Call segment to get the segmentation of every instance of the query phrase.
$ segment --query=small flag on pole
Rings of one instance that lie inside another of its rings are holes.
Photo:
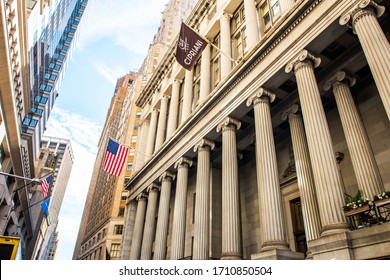
[[[192,69],[195,63],[202,52],[207,45],[207,42],[192,29],[183,22],[182,23],[179,35],[178,42],[176,50],[176,59],[178,63],[188,70]]]
[[[50,196],[49,198],[42,202],[41,204],[42,210],[43,208],[44,216],[46,217],[48,216],[48,212],[50,200]]]
[[[103,166],[104,170],[105,171],[110,174],[117,176],[119,176],[121,172],[128,153],[129,148],[122,145],[118,143],[111,139],[109,139],[109,142],[105,153]]]
[[[51,175],[47,176],[43,181],[42,179],[41,187],[43,192],[43,196],[44,198],[47,197],[50,185],[51,177]]]

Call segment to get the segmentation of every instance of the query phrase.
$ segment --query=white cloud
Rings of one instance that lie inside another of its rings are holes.
[[[95,42],[109,38],[119,45],[124,47],[134,54],[145,56],[149,45],[152,42],[153,36],[157,31],[157,27],[162,17],[161,13],[164,9],[164,4],[169,1],[153,0],[146,1],[142,0],[130,0],[102,1],[95,0],[89,1],[82,26],[78,43],[78,48],[82,49]]]
[[[127,72],[124,68],[123,66],[117,65],[113,67],[109,67],[103,63],[95,61],[94,60],[93,64],[97,72],[101,75],[115,87],[118,77],[124,76],[122,75]]]

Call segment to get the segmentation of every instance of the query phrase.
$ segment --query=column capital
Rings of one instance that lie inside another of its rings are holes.
[[[227,12],[223,12],[221,18],[222,19],[227,20],[231,21],[230,20],[233,16],[233,15]]]
[[[193,161],[190,159],[186,157],[182,157],[174,164],[174,168],[177,169],[184,166],[189,167],[191,167],[193,165]]]
[[[162,181],[173,181],[175,179],[176,175],[170,172],[166,171],[167,172],[164,172],[159,178],[160,183]]]
[[[282,115],[281,119],[284,121],[290,118],[290,116],[296,114],[299,110],[299,108],[298,104],[294,104],[291,106],[282,113]]]
[[[141,201],[142,200],[146,201],[147,199],[147,195],[143,192],[141,192],[136,198],[137,201]]]
[[[355,23],[361,18],[366,15],[370,13],[375,15],[378,19],[380,17],[384,14],[385,10],[385,7],[377,4],[377,3],[372,0],[362,0],[356,4],[350,11],[340,17],[339,22],[340,25],[346,25],[352,28],[354,28]]]
[[[160,110],[157,108],[153,108],[151,112],[151,114],[155,113],[155,114],[159,113]]]
[[[308,51],[304,49],[301,51],[286,65],[285,70],[286,73],[290,73],[291,71],[295,71],[299,69],[299,65],[303,64],[302,63],[310,61],[313,67],[315,68],[319,66],[321,62],[321,59]]]
[[[337,72],[327,80],[325,81],[324,88],[325,90],[329,90],[338,86],[341,84],[344,84],[350,87],[352,87],[356,82],[356,78],[354,77],[350,74],[342,70],[341,70]]]
[[[265,101],[269,101],[269,103],[271,103],[275,100],[275,96],[277,96],[272,92],[262,87],[260,87],[257,92],[255,92],[252,96],[248,98],[246,104],[248,107],[252,105],[252,104],[255,105],[260,101],[260,102]]]
[[[224,131],[226,130],[224,129],[232,129],[235,131],[239,129],[241,125],[241,122],[238,120],[234,118],[230,117],[226,117],[216,128],[217,132]]]
[[[174,78],[173,81],[174,83],[179,85],[182,84],[183,80],[178,78]]]
[[[159,192],[161,190],[161,186],[155,183],[152,183],[151,185],[147,187],[147,191],[148,193],[153,192]]]
[[[205,138],[204,138],[194,146],[194,152],[197,152],[199,150],[207,148],[207,149],[212,150],[215,148],[215,143],[212,141]]]
[[[161,100],[168,101],[170,98],[170,96],[164,94],[161,98]]]

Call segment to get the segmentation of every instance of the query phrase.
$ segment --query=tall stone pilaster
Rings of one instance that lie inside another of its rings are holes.
[[[371,198],[376,194],[384,192],[384,187],[367,134],[349,88],[355,84],[356,79],[348,75],[343,71],[339,71],[325,83],[325,90],[333,89],[339,113],[351,158],[352,164],[357,180],[358,188],[361,189],[366,197]]]
[[[282,113],[282,120],[289,120],[292,143],[294,154],[296,171],[299,191],[301,200],[302,210],[306,239],[308,241],[320,238],[321,224],[316,195],[315,190],[315,186],[308,147],[302,118],[298,111],[298,105],[294,105]]]
[[[232,15],[227,13],[223,13],[222,17],[220,19],[220,28],[221,52],[224,54],[221,54],[221,80],[222,80],[227,77],[230,72],[232,68],[232,62],[230,58],[231,54],[231,42],[230,21]]]
[[[161,191],[159,207],[156,234],[154,255],[153,260],[164,260],[166,257],[167,238],[168,232],[169,208],[170,204],[171,188],[172,181],[175,179],[175,175],[169,172],[165,172],[160,176],[161,186]]]
[[[214,142],[207,139],[203,139],[194,147],[194,151],[198,153],[198,155],[196,185],[196,194],[195,217],[195,232],[194,239],[193,260],[205,260],[209,258],[209,238],[210,228],[209,229],[210,220],[210,152],[215,146]]]
[[[188,172],[193,163],[190,159],[183,157],[175,163],[174,167],[178,170],[177,173],[176,191],[173,218],[172,236],[171,249],[171,255],[170,259],[173,260],[184,258],[185,241],[186,223],[187,198],[188,182]]]
[[[236,136],[236,131],[240,128],[241,124],[239,121],[228,116],[217,128],[217,132],[222,131],[222,252],[221,259],[242,259],[241,235],[240,210],[239,188],[238,175],[237,151]]]
[[[122,239],[121,260],[126,260],[130,259],[130,257],[131,243],[134,230],[136,211],[137,213],[137,202],[134,200],[132,200],[127,202],[126,209],[126,221],[125,219],[123,234]]]
[[[144,119],[140,125],[140,135],[139,140],[137,143],[136,150],[135,171],[137,171],[141,169],[145,162],[149,158],[146,158],[146,150],[148,139],[150,120],[146,119]]]
[[[147,198],[145,194],[141,193],[137,198],[138,203],[134,227],[134,230],[131,243],[130,260],[139,260],[141,252],[141,247],[143,235],[144,224],[145,216],[145,212],[146,208]]]
[[[186,70],[185,72],[184,89],[183,102],[182,107],[181,122],[179,123],[184,123],[190,115],[192,111],[192,100],[193,80],[193,68],[192,70]]]
[[[311,54],[306,50],[302,50],[298,55],[289,62],[285,69],[287,73],[294,71],[296,77],[301,106],[304,122],[308,145],[313,171],[317,197],[321,220],[322,228],[322,235],[328,235],[334,233],[340,233],[348,230],[348,225],[346,222],[346,218],[341,208],[344,203],[344,198],[342,181],[338,169],[330,133],[320,95],[314,72],[314,68],[320,64],[320,59]]]
[[[350,24],[358,37],[369,65],[388,117],[390,120],[390,45],[377,19],[384,14],[385,8],[377,4],[371,0],[361,0],[353,10],[344,15],[340,19],[340,24],[343,25]]]
[[[202,53],[201,60],[201,71],[200,75],[201,75],[200,81],[200,86],[199,103],[203,102],[206,99],[210,92],[210,73],[211,65],[210,67],[211,47],[209,43],[205,48]]]
[[[161,104],[159,118],[158,122],[157,131],[156,141],[155,150],[158,150],[164,142],[165,138],[166,127],[167,121],[167,116],[168,102],[170,97],[165,95],[161,97]]]
[[[280,7],[282,14],[284,14],[288,12],[294,4],[295,2],[295,0],[279,0]]]
[[[275,99],[275,95],[261,87],[254,95],[247,100],[247,107],[253,104],[255,120],[256,146],[256,162],[257,178],[261,224],[262,236],[263,240],[262,247],[262,251],[278,249],[285,250],[290,250],[286,238],[285,227],[283,219],[280,188],[273,132],[270,109],[270,103]]]
[[[146,214],[144,229],[142,244],[141,255],[141,260],[150,260],[152,255],[152,251],[153,243],[155,235],[155,220],[157,205],[158,193],[160,190],[160,186],[154,183],[147,188],[148,196],[148,203],[147,207]]]
[[[182,81],[177,79],[174,79],[172,86],[172,91],[171,100],[169,108],[169,113],[167,131],[167,139],[171,137],[176,129],[177,128],[178,120],[179,103],[180,87]]]
[[[159,113],[158,109],[154,108],[151,113],[151,119],[149,128],[148,135],[146,150],[146,154],[147,160],[153,155],[154,151],[156,134],[157,127],[158,111]]]
[[[249,50],[253,47],[258,43],[260,39],[260,35],[259,22],[257,18],[257,10],[255,0],[244,0],[244,4],[245,20],[246,24],[247,40],[247,46]]]

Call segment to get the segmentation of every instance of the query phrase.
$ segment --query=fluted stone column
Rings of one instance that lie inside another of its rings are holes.
[[[203,102],[206,99],[210,92],[210,82],[211,84],[210,77],[210,67],[211,47],[209,43],[205,48],[202,53],[201,60],[201,71],[200,76],[201,74],[200,82],[200,86],[199,103]]]
[[[295,1],[296,0],[279,0],[280,7],[282,14],[284,14],[289,11],[292,6],[294,5]],[[271,6],[270,9],[271,11]]]
[[[318,239],[320,236],[321,225],[315,189],[315,185],[312,170],[307,142],[302,118],[300,114],[298,114],[298,105],[294,105],[282,113],[282,120],[289,120],[292,143],[294,154],[298,186],[299,192],[300,194],[306,239],[308,241]]]
[[[160,190],[160,186],[154,183],[147,188],[148,196],[148,203],[147,207],[146,214],[144,229],[142,244],[141,256],[141,260],[150,260],[152,255],[152,251],[153,243],[155,235],[155,221],[157,205],[158,193]]]
[[[236,135],[236,131],[240,128],[241,124],[238,120],[228,117],[217,127],[217,132],[222,131],[222,250],[221,259],[231,259],[235,260],[242,259],[240,216],[240,205],[239,194],[238,173],[237,152]]]
[[[157,125],[158,111],[159,113],[158,109],[154,108],[151,113],[151,119],[149,128],[148,135],[146,150],[146,157],[148,157],[148,159],[153,155],[154,151],[155,142]]]
[[[159,205],[157,225],[155,243],[154,257],[152,258],[155,260],[164,260],[166,257],[166,252],[168,229],[169,211],[171,191],[171,186],[172,182],[175,178],[174,174],[168,172],[164,172],[159,178],[162,183],[161,186],[160,204]]]
[[[193,69],[190,71],[186,70],[185,73],[184,87],[184,91],[182,109],[181,123],[185,122],[191,113],[192,103],[192,97],[193,77]]]
[[[350,24],[358,37],[369,65],[388,117],[390,120],[390,45],[385,35],[378,22],[377,18],[383,15],[385,11],[384,7],[377,4],[373,1],[367,0],[361,0],[355,8],[350,12],[344,15],[340,19],[340,24],[343,25]]]
[[[157,129],[156,143],[155,148],[156,152],[159,149],[164,142],[165,138],[166,127],[167,121],[167,116],[168,102],[170,97],[165,95],[163,95],[161,99],[161,104],[159,117]]]
[[[263,88],[259,88],[255,94],[247,100],[247,106],[253,105],[254,109],[256,141],[256,162],[257,178],[261,223],[260,227],[262,231],[263,240],[262,251],[277,249],[288,250],[289,248],[286,238],[285,228],[283,219],[280,188],[275,147],[270,109],[270,104],[275,99],[275,95],[269,91]]]
[[[137,213],[137,202],[134,200],[132,200],[127,202],[126,209],[126,221],[125,219],[123,234],[122,239],[121,260],[126,260],[130,259],[130,257],[131,243],[134,230],[136,211]]]
[[[139,260],[141,252],[141,247],[143,235],[144,224],[145,216],[146,204],[147,198],[145,194],[141,193],[137,198],[138,203],[137,207],[137,211],[136,215],[133,235],[131,243],[130,260]]]
[[[344,232],[348,230],[348,225],[346,222],[346,218],[341,208],[344,203],[344,198],[342,180],[338,171],[336,160],[330,133],[320,95],[314,72],[314,68],[320,64],[320,59],[312,55],[306,50],[302,50],[298,55],[289,62],[285,69],[287,73],[294,71],[296,77],[301,106],[310,155],[313,171],[318,204],[320,212],[322,231],[321,235]]]
[[[230,20],[232,16],[232,15],[227,13],[223,13],[222,17],[220,19],[221,49],[222,54],[221,55],[221,80],[222,80],[227,77],[230,72],[232,68],[232,62],[229,57],[231,56],[231,41],[230,24]]]
[[[145,155],[146,155],[146,150],[148,139],[150,120],[146,119],[144,119],[140,125],[140,135],[139,140],[137,144],[135,167],[135,171],[137,171],[141,169],[147,159]]]
[[[178,118],[180,87],[180,85],[182,81],[177,79],[174,79],[172,86],[172,92],[170,105],[169,109],[169,113],[167,131],[167,139],[171,137],[176,129],[177,128]]]
[[[175,163],[174,167],[178,170],[177,173],[176,191],[173,218],[172,236],[171,249],[171,254],[170,259],[173,260],[184,258],[185,244],[186,220],[187,200],[188,178],[188,172],[193,163],[190,159],[183,157]]]
[[[339,71],[325,83],[325,90],[333,89],[339,113],[351,158],[352,164],[357,180],[358,188],[362,190],[365,197],[371,198],[376,194],[381,193],[385,190],[383,184],[367,134],[349,88],[355,84],[356,79],[348,75],[343,71]]]
[[[249,50],[259,42],[260,38],[259,21],[258,23],[257,16],[257,12],[255,0],[244,0],[244,4],[245,20],[246,24],[247,40],[247,46]]]
[[[194,147],[194,151],[198,153],[198,155],[196,185],[196,194],[195,217],[195,232],[194,239],[193,260],[207,260],[209,257],[209,235],[210,231],[209,227],[210,219],[210,151],[214,149],[215,143],[207,139],[203,139]]]

